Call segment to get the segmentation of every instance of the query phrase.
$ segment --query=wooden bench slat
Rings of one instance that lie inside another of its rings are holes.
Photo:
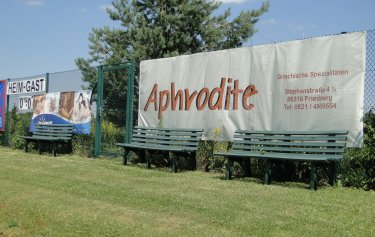
[[[339,143],[335,142],[291,142],[283,142],[263,141],[254,141],[248,140],[250,141],[237,141],[235,142],[239,144],[250,145],[258,145],[277,146],[299,146],[308,147],[306,146],[315,147],[345,147],[347,143],[343,142]]]
[[[133,128],[142,130],[151,130],[168,131],[172,131],[172,132],[176,131],[183,132],[183,131],[188,132],[203,132],[203,129],[191,129],[185,128],[187,129],[179,128],[165,128],[149,127],[136,126]]]
[[[66,134],[70,134],[73,132],[71,131],[66,131],[57,130],[53,131],[36,131],[32,134],[48,135],[53,135]]]
[[[147,149],[156,150],[160,150],[162,149],[166,151],[196,151],[196,148],[192,147],[185,147],[167,146],[153,146],[148,144],[140,143],[128,143],[130,144],[122,143],[116,143],[115,145],[127,148]]]
[[[279,147],[259,146],[245,146],[237,144],[234,144],[232,147],[233,150],[237,150],[250,151],[255,150],[274,151],[292,152],[296,152],[323,153],[342,153],[344,152],[344,148],[328,148],[324,149],[318,148],[306,148],[296,147],[292,148],[288,147]]]
[[[320,135],[314,136],[311,135],[307,136],[295,135],[297,136],[284,136],[278,135],[272,136],[268,136],[268,134],[263,136],[255,135],[241,135],[243,134],[237,135],[237,134],[233,137],[236,139],[247,139],[266,140],[285,140],[304,141],[326,141],[330,140],[335,141],[346,141],[347,137],[345,135],[331,136],[324,136]]]
[[[318,161],[323,161],[338,160],[343,158],[343,155],[327,155],[329,154],[324,155],[314,154],[292,153],[264,152],[266,153],[254,152],[229,152],[227,153],[223,152],[219,152],[214,154],[217,154],[215,155],[232,156],[236,156],[234,157],[241,156],[246,157],[263,158],[284,159],[288,160],[311,161],[311,160]]]
[[[136,131],[132,133],[135,135],[137,134],[142,135],[148,135],[153,136],[157,135],[164,136],[187,137],[199,137],[203,134],[200,132],[191,133],[183,132],[173,132],[163,131],[159,132],[154,130],[150,131],[147,131],[144,130],[140,131]]]
[[[48,134],[36,134],[32,136],[35,137],[72,137],[71,135],[63,134],[56,135]]]
[[[185,141],[182,142],[178,140],[164,140],[154,139],[138,138],[134,138],[132,139],[132,143],[135,142],[139,143],[154,144],[159,144],[163,145],[163,144],[167,145],[168,144],[172,145],[189,146],[198,146],[198,143],[196,143],[200,141],[191,142]]]
[[[40,134],[38,133],[43,134],[70,134],[72,133],[71,129],[69,132],[68,130],[64,131],[59,130],[57,131],[58,130],[53,131],[49,130],[48,131],[38,130],[39,131],[35,131],[34,134]]]
[[[36,138],[45,137],[51,138],[53,137],[58,138],[62,137],[63,138],[70,138],[73,136],[66,134],[55,135],[49,134],[36,134],[34,135],[33,133],[33,137],[38,137]]]
[[[47,135],[52,134],[52,135],[55,134],[70,134],[73,132],[71,131],[63,131],[57,130],[55,131],[37,131],[33,133],[36,134],[43,134]]]
[[[255,131],[249,130],[236,130],[235,133],[238,134],[263,134],[286,135],[327,135],[331,134],[338,135],[345,135],[349,132],[345,130],[331,131],[261,131],[253,130]]]
[[[52,128],[46,129],[42,129],[38,128],[37,130],[36,128],[34,132],[48,132],[52,133],[55,132],[68,133],[72,131],[73,129],[64,128],[62,129],[50,129]]]
[[[48,137],[33,137],[29,138],[25,138],[28,140],[36,140],[51,141],[68,141],[72,139],[68,138],[64,138]]]
[[[133,138],[143,138],[147,139],[162,140],[168,140],[185,141],[199,141],[200,139],[199,137],[195,137],[177,136],[154,136],[138,134],[133,134]]]

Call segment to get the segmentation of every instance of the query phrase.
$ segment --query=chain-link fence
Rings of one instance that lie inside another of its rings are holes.
[[[133,83],[135,79],[135,63],[124,63],[124,64],[108,66],[102,66],[98,67],[97,105],[100,109],[96,119],[96,130],[94,155],[117,156],[122,154],[122,149],[114,145],[115,143],[122,142],[129,140],[133,122],[132,120],[133,114],[133,101],[134,93]]]
[[[91,133],[91,140],[92,144],[88,142],[84,149],[90,149],[90,154],[95,153],[94,149],[97,149],[96,155],[103,154],[118,155],[120,150],[114,146],[114,142],[121,142],[126,140],[127,133],[126,129],[127,118],[131,118],[132,124],[136,124],[137,114],[138,113],[136,104],[138,96],[138,87],[135,64],[126,64],[126,66],[117,66],[107,67],[101,72],[98,71],[99,79],[101,74],[103,80],[102,91],[102,101],[97,112],[96,105],[97,97],[95,94],[92,109],[93,119]],[[27,80],[38,78],[48,78],[46,92],[75,91],[88,88],[89,83],[83,81],[83,76],[81,70],[73,70],[64,72],[48,73],[29,77],[8,79],[8,82]],[[375,30],[367,30],[366,47],[366,66],[365,79],[364,102],[364,111],[367,112],[375,109]],[[19,110],[20,96],[26,95],[17,94],[13,95],[9,95],[9,113],[14,108],[19,113],[31,113],[31,108]],[[130,111],[126,111],[129,101],[128,79],[133,77],[133,81],[131,93],[133,102]],[[14,124],[10,115],[7,122],[9,124]],[[94,140],[99,139],[98,143],[94,145]],[[37,93],[31,93],[26,96],[34,95]],[[2,144],[9,144],[8,140]],[[99,113],[100,119],[96,118]],[[98,122],[101,129],[98,129]]]
[[[370,110],[374,110],[375,108],[375,29],[367,31],[366,42],[366,64],[365,81],[364,102],[364,109],[366,113]]]

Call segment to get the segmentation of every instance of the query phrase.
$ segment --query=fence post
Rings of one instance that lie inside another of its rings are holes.
[[[9,96],[7,92],[6,95],[7,93],[6,100],[6,107],[5,124],[4,141],[4,145],[9,146],[10,142],[9,144]],[[8,86],[10,80],[8,77],[7,81],[6,86]],[[7,88],[4,89],[7,91]]]
[[[95,134],[95,138],[94,145],[95,145],[94,150],[94,158],[98,156],[99,156],[100,152],[101,140],[101,119],[102,113],[103,93],[103,69],[102,65],[97,67],[98,71],[98,75],[97,90],[97,99],[96,103],[97,107],[96,112]]]
[[[128,71],[127,90],[127,94],[126,113],[126,120],[125,143],[130,143],[132,133],[133,123],[133,107],[134,87],[135,67],[135,63],[131,62],[133,63],[128,64]]]
[[[45,78],[46,82],[45,88],[46,86],[45,90],[45,93],[48,93],[49,91],[49,73],[46,73],[46,74]]]

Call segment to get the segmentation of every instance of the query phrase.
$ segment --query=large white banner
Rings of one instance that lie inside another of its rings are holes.
[[[184,128],[205,128],[205,139],[214,140],[231,140],[235,129],[302,131],[341,130],[349,130],[348,146],[361,146],[363,134],[363,110],[366,32],[353,33],[280,43],[212,52],[154,60],[142,61],[140,67],[139,106],[138,123],[142,126]]]

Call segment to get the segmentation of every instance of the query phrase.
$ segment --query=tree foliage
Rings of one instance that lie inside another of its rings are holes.
[[[110,65],[129,61],[138,62],[142,60],[159,58],[239,47],[251,37],[256,31],[255,26],[260,16],[268,10],[269,6],[268,0],[263,3],[259,9],[242,11],[238,16],[231,18],[231,10],[227,9],[221,14],[215,14],[221,4],[217,1],[197,0],[113,0],[113,8],[108,8],[107,12],[112,20],[119,22],[122,26],[117,29],[112,29],[108,27],[93,29],[89,36],[89,49],[90,59],[77,58],[76,63],[83,73],[84,80],[89,82],[92,89],[97,82],[97,74],[96,69],[89,66],[96,65]],[[110,87],[104,86],[108,94],[117,95],[116,99],[125,99],[126,75],[120,75],[115,76],[108,75],[105,83],[111,82],[118,85],[118,87]],[[105,100],[105,106],[112,107],[111,101]]]
[[[245,42],[256,32],[255,25],[261,15],[269,9],[269,1],[264,2],[259,9],[243,11],[231,20],[231,10],[227,9],[221,14],[214,14],[221,4],[217,1],[195,0],[113,0],[113,8],[106,8],[110,18],[121,23],[121,29],[112,29],[108,27],[93,29],[89,37],[90,59],[77,58],[76,63],[83,72],[87,81],[93,82],[96,78],[89,66],[95,64],[115,64],[127,61],[138,62],[142,60],[166,57],[239,47]]]

